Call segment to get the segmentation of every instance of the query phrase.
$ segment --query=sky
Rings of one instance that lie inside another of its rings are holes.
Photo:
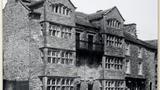
[[[77,7],[76,11],[78,11],[83,12],[88,14],[96,12],[98,10],[105,10],[113,7],[116,6],[119,10],[121,14],[125,20],[125,24],[134,23],[138,24],[137,25],[137,30],[138,38],[143,40],[147,40],[158,39],[158,1],[156,0],[71,0],[72,3]],[[3,0],[3,7],[5,6],[6,0]]]

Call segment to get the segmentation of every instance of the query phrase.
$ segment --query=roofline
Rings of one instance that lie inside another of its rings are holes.
[[[128,24],[124,24],[123,26],[126,26],[137,25],[136,23],[132,23]]]
[[[29,11],[30,11],[30,8],[27,6],[23,4],[22,0],[19,0],[20,3]]]
[[[38,4],[45,2],[46,1],[41,0],[41,1],[31,3],[31,4],[27,6],[30,7],[31,7]]]
[[[147,49],[156,50],[158,49],[156,48],[148,47],[148,46],[135,42],[131,40],[127,40],[125,37],[125,41],[132,42],[132,43],[140,45],[146,47]],[[146,43],[146,42],[139,39],[136,40],[141,41],[145,43]],[[148,43],[147,43],[147,44],[151,45]],[[153,46],[153,45],[152,44],[152,46]]]
[[[76,22],[76,26],[75,27],[77,27],[77,25],[78,25],[91,28],[95,29],[99,29],[99,28],[92,26],[94,27],[91,26],[83,25]]]
[[[105,15],[109,13],[116,8],[118,12],[124,21],[125,21],[125,20],[116,6],[115,6],[112,8],[110,9],[112,10],[108,10],[110,11],[102,15]]]
[[[78,8],[76,7],[75,6],[70,0],[68,0],[76,10]]]

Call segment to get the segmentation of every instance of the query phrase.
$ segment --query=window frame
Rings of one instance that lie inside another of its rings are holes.
[[[143,64],[144,63],[140,62],[138,64],[138,75],[143,75]]]
[[[123,62],[123,58],[113,57],[106,57],[105,62],[105,69],[112,70],[116,70],[120,71],[123,70],[123,65],[124,67]]]
[[[130,43],[126,42],[125,45],[125,55],[130,56],[130,52],[131,48],[130,50],[131,46],[130,48]]]
[[[120,48],[122,48],[123,38],[121,37],[116,36],[107,34],[106,37],[106,46],[110,46]]]
[[[142,58],[143,52],[143,48],[142,47],[138,47],[138,58]]]
[[[128,59],[126,59],[126,63],[125,67],[126,65],[125,73],[127,74],[131,74],[131,61]],[[128,63],[127,64],[127,62],[128,62]]]

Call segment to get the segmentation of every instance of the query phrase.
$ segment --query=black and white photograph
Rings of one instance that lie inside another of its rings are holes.
[[[3,70],[3,90],[158,90],[157,70],[158,64],[158,0],[3,0],[2,17],[3,30],[2,38],[3,46],[2,50]]]

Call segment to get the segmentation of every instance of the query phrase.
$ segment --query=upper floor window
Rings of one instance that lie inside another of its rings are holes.
[[[130,55],[130,45],[131,44],[127,43],[125,45],[125,53],[126,55]]]
[[[62,51],[58,50],[48,49],[48,63],[60,64],[73,65],[73,63],[72,52],[66,51]]]
[[[108,19],[107,21],[107,25],[108,25],[112,27],[120,28],[120,24],[121,24],[118,20],[114,19]]]
[[[142,48],[140,46],[138,49],[138,58],[142,58]]]
[[[154,59],[157,60],[157,52],[155,52],[155,54]]]
[[[130,74],[130,66],[131,68],[130,64],[130,60],[126,60],[126,74]]]
[[[122,45],[122,38],[115,36],[111,35],[107,35],[107,41],[106,42],[107,46],[109,46],[120,47],[121,49]]]
[[[76,31],[76,39],[77,41],[80,40],[81,33],[77,33]]]
[[[143,66],[142,62],[139,62],[138,67],[138,75],[142,75],[143,73]]]
[[[36,12],[33,12],[29,13],[29,15],[30,19],[39,20],[40,20],[41,14]]]
[[[70,39],[72,34],[71,33],[71,28],[63,26],[50,24],[49,27],[49,34],[50,36],[54,36],[68,39],[69,37]]]
[[[41,28],[40,35],[43,35],[44,29],[44,24],[42,23],[40,24]]]
[[[105,66],[105,68],[109,69],[122,70],[123,68],[123,59],[122,58],[112,57],[106,57]]]
[[[73,64],[72,53],[70,52],[62,52],[61,55],[62,58],[61,63],[62,64],[72,65]]]
[[[72,10],[62,4],[55,4],[53,5],[52,6],[52,11],[55,13],[57,13],[69,16],[71,11]]]
[[[60,64],[60,51],[53,50],[49,49],[48,52],[48,63],[56,63]]]

